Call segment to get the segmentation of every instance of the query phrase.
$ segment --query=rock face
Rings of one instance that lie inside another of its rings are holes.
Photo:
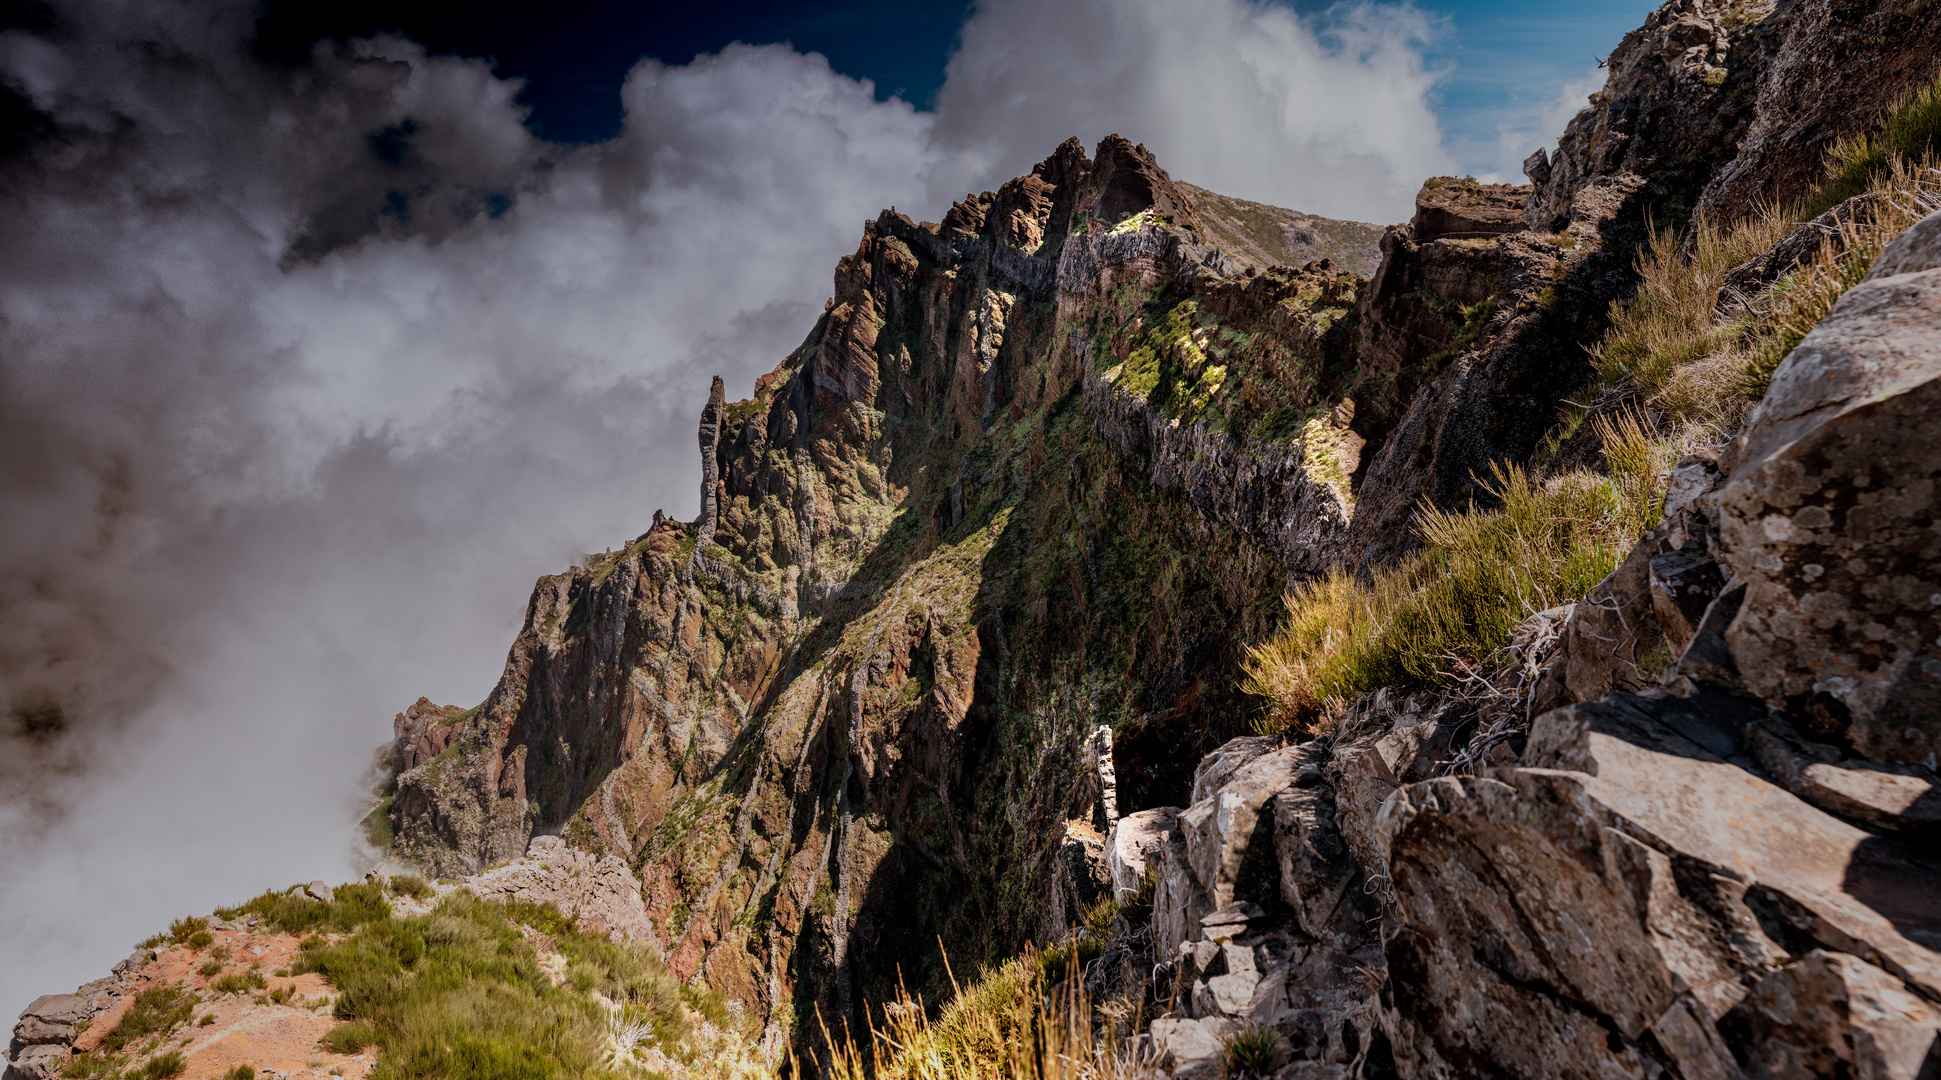
[[[1931,78],[1941,62],[1941,28],[1925,8],[1892,0],[1864,0],[1859,3],[1675,0],[1654,12],[1609,55],[1607,84],[1568,126],[1554,154],[1534,154],[1525,167],[1536,186],[1524,209],[1531,226],[1555,228],[1582,189],[1603,179],[1624,176],[1648,178],[1675,204],[1719,224],[1748,214],[1761,200],[1799,197],[1821,179],[1825,152],[1836,139],[1868,130],[1896,96]]]
[[[1585,601],[1535,614],[1515,644],[1546,710],[1527,730],[1461,702],[1385,689],[1355,704],[1330,737],[1296,746],[1247,734],[1254,705],[1234,677],[1291,584],[1336,567],[1366,570],[1405,555],[1422,508],[1488,500],[1491,469],[1589,462],[1581,447],[1550,447],[1612,306],[1635,288],[1635,256],[1652,223],[1724,218],[1753,193],[1790,198],[1816,177],[1803,163],[1864,122],[1933,60],[1936,21],[1920,5],[1673,1],[1624,40],[1609,82],[1557,150],[1532,155],[1529,190],[1443,178],[1425,187],[1414,220],[1381,235],[1372,277],[1341,269],[1370,234],[1176,184],[1146,149],[1114,135],[1089,153],[1074,140],[1004,186],[954,203],[939,223],[884,211],[837,267],[824,315],[794,352],[736,402],[717,380],[698,423],[703,510],[537,583],[503,676],[479,708],[461,712],[421,702],[399,718],[392,812],[398,855],[442,874],[511,860],[571,861],[570,874],[513,863],[503,880],[515,891],[572,886],[616,933],[651,939],[681,978],[698,977],[767,1016],[860,1021],[898,982],[933,995],[947,985],[938,940],[966,964],[1012,956],[1026,941],[1057,941],[1106,890],[1135,902],[1153,879],[1151,934],[1113,969],[1152,992],[1141,1052],[1177,1075],[1204,1073],[1226,1038],[1251,1021],[1286,1039],[1285,1076],[1905,1075],[1936,1000],[1934,682],[1941,670],[1931,502],[1935,269],[1932,227],[1903,240],[1784,365],[1742,436],[1680,461],[1664,519]],[[1733,279],[1750,289],[1796,256],[1777,249]],[[1292,253],[1335,244],[1342,257],[1286,264]],[[1627,406],[1626,390],[1590,404],[1602,416]]]
[[[112,1011],[128,995],[137,973],[154,954],[144,950],[117,964],[112,975],[81,986],[72,994],[44,995],[34,1000],[20,1015],[14,1027],[3,1070],[5,1080],[57,1080],[71,1052],[96,1017]]]
[[[934,224],[884,212],[838,267],[828,308],[803,344],[738,403],[717,384],[700,414],[703,510],[697,526],[665,519],[625,546],[537,584],[499,685],[479,708],[461,713],[422,702],[401,718],[393,750],[396,857],[458,875],[519,858],[539,832],[637,876],[646,930],[680,977],[699,976],[765,1014],[844,1016],[894,989],[948,986],[935,941],[969,964],[1062,936],[1094,898],[1167,859],[1150,844],[1109,845],[1104,834],[1126,810],[1191,803],[1192,764],[1248,721],[1235,676],[1243,644],[1271,626],[1290,574],[1314,572],[1345,534],[1359,446],[1346,399],[1362,278],[1323,259],[1297,268],[1229,257],[1216,238],[1255,236],[1250,206],[1176,186],[1146,149],[1113,136],[1089,155],[1074,141],[999,190],[965,198]],[[1250,835],[1272,851],[1274,807],[1261,802]],[[1277,210],[1276,221],[1302,220],[1352,240],[1349,226]]]
[[[575,917],[583,931],[608,935],[615,941],[630,940],[654,943],[653,929],[646,916],[639,881],[630,871],[625,860],[611,855],[597,856],[571,849],[557,836],[535,836],[525,857],[487,870],[466,880],[466,887],[484,897],[551,905]]]

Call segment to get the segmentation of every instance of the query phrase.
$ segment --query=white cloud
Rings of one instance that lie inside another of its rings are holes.
[[[509,84],[479,62],[435,56],[390,37],[321,50],[308,67],[273,74],[247,59],[252,5],[63,0],[60,38],[0,34],[0,75],[59,121],[63,135],[0,180],[0,724],[65,716],[66,734],[0,732],[0,1011],[93,977],[167,919],[289,882],[352,873],[351,806],[360,774],[393,713],[421,694],[469,706],[492,685],[533,577],[643,531],[656,508],[693,514],[698,476],[693,428],[712,373],[741,393],[801,340],[864,220],[891,203],[936,217],[950,197],[1020,172],[1071,133],[1092,141],[1113,129],[1149,144],[1177,176],[1238,194],[1344,216],[1399,219],[1422,175],[1444,168],[1416,47],[1424,23],[1409,11],[1348,11],[1319,31],[1282,10],[1229,0],[986,2],[968,25],[937,115],[917,112],[784,47],[734,47],[679,69],[645,61],[626,80],[624,131],[604,146],[561,149],[532,139]]]
[[[1239,0],[981,0],[939,96],[939,138],[982,156],[993,175],[1011,176],[1068,134],[1092,142],[1114,130],[1147,145],[1174,176],[1233,195],[1333,216],[1384,222],[1405,219],[1422,179],[1452,168],[1426,97],[1437,76],[1422,61],[1421,50],[1435,23],[1413,7],[1337,6],[1322,20],[1299,18],[1285,7]]]

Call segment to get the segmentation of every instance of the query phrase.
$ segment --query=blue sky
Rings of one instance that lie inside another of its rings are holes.
[[[327,6],[286,0],[271,3],[263,27],[262,51],[295,59],[317,36],[351,36],[383,29],[400,30],[440,51],[497,58],[500,74],[525,77],[534,130],[546,137],[571,143],[601,140],[619,130],[619,85],[634,61],[648,55],[675,65],[738,40],[750,43],[784,42],[827,56],[836,71],[874,80],[880,98],[896,94],[923,108],[932,103],[969,4],[963,0],[826,0],[817,4],[782,0],[729,0],[706,4],[613,0],[558,0],[542,5],[520,0],[386,2],[361,0]],[[1416,6],[1440,17],[1440,29],[1425,55],[1446,74],[1434,99],[1450,150],[1470,171],[1483,172],[1540,138],[1554,140],[1558,94],[1595,72],[1597,63],[1657,5],[1643,0],[1431,0]],[[1324,18],[1329,4],[1298,0],[1293,5],[1305,14]],[[1498,147],[1504,127],[1525,129]]]

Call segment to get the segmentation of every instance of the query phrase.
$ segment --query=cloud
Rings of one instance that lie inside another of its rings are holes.
[[[1422,62],[1422,47],[1438,25],[1421,11],[1405,6],[1345,5],[1306,19],[1281,6],[1236,0],[982,0],[968,23],[939,97],[939,138],[988,160],[990,175],[1009,175],[1029,166],[1034,150],[1076,133],[1090,142],[1115,130],[1147,145],[1173,175],[1224,193],[1331,216],[1387,222],[1408,217],[1422,179],[1451,169],[1427,96],[1438,76]]]
[[[295,881],[353,874],[357,785],[391,715],[419,695],[469,706],[493,684],[533,578],[644,531],[657,507],[687,517],[697,502],[693,427],[711,374],[741,393],[800,341],[829,291],[832,266],[882,205],[938,215],[951,196],[1022,171],[1066,136],[1120,131],[1153,147],[1176,175],[1238,194],[1341,215],[1397,219],[1422,174],[1442,168],[1416,45],[1426,23],[1405,9],[1353,9],[1318,24],[1240,1],[985,3],[975,11],[936,114],[919,112],[786,47],[732,47],[679,68],[644,60],[626,80],[623,132],[601,146],[559,147],[531,137],[516,92],[485,65],[388,37],[321,46],[306,66],[272,71],[251,60],[252,4],[60,0],[53,34],[0,33],[0,78],[53,121],[55,135],[0,171],[0,791],[0,1010],[93,977],[167,919]]]

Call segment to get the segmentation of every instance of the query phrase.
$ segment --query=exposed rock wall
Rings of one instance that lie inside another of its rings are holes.
[[[1157,882],[1143,987],[1170,1008],[1143,1035],[1142,1054],[1182,1076],[1202,1071],[1242,1020],[1276,1025],[1307,1075],[1763,1075],[1781,1061],[1901,1076],[1936,1000],[1923,831],[1933,822],[1932,641],[1926,496],[1927,241],[1910,240],[1790,359],[1739,445],[1680,463],[1666,519],[1589,601],[1543,613],[1524,636],[1548,711],[1528,732],[1483,731],[1460,704],[1376,694],[1330,738],[1294,747],[1243,737],[1252,705],[1233,685],[1243,648],[1274,624],[1287,585],[1340,564],[1366,570],[1411,550],[1416,509],[1482,500],[1492,467],[1530,464],[1565,400],[1591,377],[1585,351],[1637,281],[1633,261],[1654,214],[1667,221],[1839,128],[1767,133],[1811,29],[1845,17],[1829,0],[1724,9],[1673,0],[1613,54],[1611,86],[1572,126],[1556,159],[1532,158],[1532,190],[1426,185],[1413,223],[1387,230],[1372,280],[1319,260],[1293,268],[1228,255],[1214,238],[1246,235],[1241,204],[1175,185],[1145,149],[1113,136],[1091,156],[1069,141],[1027,175],[957,203],[935,224],[884,212],[837,267],[828,308],[800,347],[737,403],[717,383],[701,418],[702,517],[695,527],[665,520],[621,549],[538,583],[500,684],[477,710],[410,718],[394,803],[400,855],[462,871],[517,857],[538,828],[639,874],[647,930],[671,964],[763,1012],[854,1022],[895,985],[942,988],[938,937],[967,965],[1065,935],[1092,898]],[[1893,78],[1835,82],[1857,115],[1925,56],[1925,25],[1884,46]],[[1804,172],[1775,165],[1762,193],[1795,194]],[[1784,1012],[1793,994],[1820,1003],[1805,1021]]]

